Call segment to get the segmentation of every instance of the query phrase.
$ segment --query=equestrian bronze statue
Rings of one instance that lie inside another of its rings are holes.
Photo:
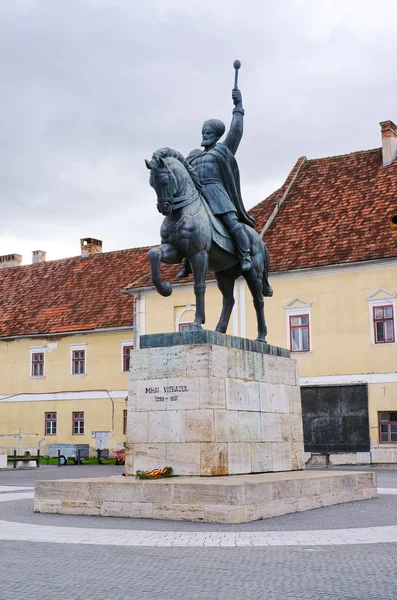
[[[153,284],[160,294],[168,297],[172,292],[171,284],[161,280],[160,263],[175,264],[183,262],[183,267],[176,277],[180,279],[193,273],[196,302],[195,319],[190,328],[200,330],[205,322],[205,305],[204,300],[207,271],[213,271],[219,288],[223,296],[223,308],[216,330],[225,334],[234,304],[233,292],[235,280],[242,275],[246,280],[252,295],[258,323],[258,341],[266,342],[267,331],[264,314],[264,296],[271,296],[273,292],[268,282],[269,256],[265,244],[254,228],[255,221],[246,213],[241,196],[239,171],[235,155],[242,137],[244,112],[241,92],[237,86],[237,76],[240,63],[235,61],[235,84],[232,94],[234,105],[232,123],[224,141],[218,142],[225,131],[225,125],[215,118],[205,122],[202,129],[202,150],[193,150],[186,159],[177,151],[167,148],[157,150],[150,161],[144,161],[151,171],[150,184],[157,193],[157,208],[165,217],[161,227],[161,245],[149,251]]]

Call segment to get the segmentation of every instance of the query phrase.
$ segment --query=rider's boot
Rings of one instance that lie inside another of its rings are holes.
[[[182,266],[183,265],[181,269],[176,276],[176,279],[181,279],[189,276],[192,272],[190,263],[185,257],[182,262]]]
[[[237,249],[237,253],[240,259],[241,267],[243,271],[248,271],[253,267],[249,249],[249,242],[248,237],[243,224],[239,223],[229,231],[235,244]]]

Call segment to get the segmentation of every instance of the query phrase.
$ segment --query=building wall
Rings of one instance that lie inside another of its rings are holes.
[[[48,443],[88,443],[95,447],[95,441],[92,437],[92,431],[109,431],[109,447],[126,441],[123,432],[123,412],[126,408],[126,399],[128,387],[128,373],[122,372],[122,342],[133,339],[133,329],[108,332],[102,332],[79,335],[14,340],[0,343],[0,447],[30,446],[37,447],[39,443],[44,452]],[[71,347],[84,345],[86,352],[86,375],[71,375]],[[45,377],[32,377],[30,357],[32,348],[44,348],[45,358]],[[85,434],[74,435],[72,429],[72,412],[84,412]],[[57,416],[57,435],[45,435],[45,416],[46,412],[55,412]]]
[[[369,421],[372,450],[375,458],[380,457],[383,451],[395,449],[395,459],[397,463],[397,444],[379,444],[378,425],[378,411],[397,411],[397,343],[377,344],[371,343],[370,307],[367,298],[380,287],[397,294],[397,261],[379,261],[373,263],[289,273],[273,274],[270,279],[274,292],[273,298],[265,298],[265,313],[268,326],[268,343],[286,348],[288,327],[286,305],[298,297],[292,307],[308,306],[310,314],[311,342],[310,352],[292,354],[298,361],[302,385],[322,385],[350,383],[368,383]],[[174,331],[176,310],[188,305],[194,305],[194,294],[191,286],[174,288],[171,297],[163,298],[154,291],[144,293],[145,333]],[[236,287],[236,303],[227,333],[250,338],[256,338],[256,320],[250,294],[243,281],[238,281]],[[205,327],[211,329],[215,327],[221,310],[221,295],[214,284],[208,284],[206,298],[207,319]],[[382,297],[382,292],[374,298]]]

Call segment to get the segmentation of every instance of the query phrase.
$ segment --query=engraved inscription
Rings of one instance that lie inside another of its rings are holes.
[[[171,405],[173,409],[194,409],[199,408],[199,380],[182,378],[178,379],[166,379],[148,380],[137,383],[137,410],[167,410]]]

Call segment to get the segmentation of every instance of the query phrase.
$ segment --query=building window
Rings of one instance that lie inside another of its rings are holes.
[[[131,364],[131,358],[130,354],[132,349],[133,349],[133,345],[123,345],[122,348],[122,372],[129,372]]]
[[[85,348],[79,347],[72,347],[71,352],[71,375],[86,375],[86,353]]]
[[[84,412],[73,412],[73,434],[76,435],[84,434]]]
[[[51,413],[45,413],[45,435],[54,435],[56,434],[57,424],[57,414],[58,413],[55,412]]]
[[[397,412],[379,412],[379,439],[380,443],[397,443]]]
[[[123,434],[126,435],[127,429],[127,412],[126,408],[123,412]]]
[[[312,323],[311,318],[311,302],[299,296],[296,296],[284,305],[286,312],[286,343],[291,352],[302,353],[312,353],[311,327]]]
[[[191,323],[193,323],[195,317],[195,313],[196,307],[193,305],[184,305],[186,306],[180,307],[176,314],[175,321],[175,331],[179,332],[188,330]],[[175,307],[175,311],[176,309],[179,307]]]
[[[310,351],[309,332],[309,314],[302,314],[300,315],[290,315],[289,319],[290,335],[290,348],[291,352],[305,352]]]
[[[376,344],[385,343],[390,343],[394,342],[394,327],[393,308],[392,304],[387,306],[377,306],[373,307],[374,336],[374,340]]]
[[[34,377],[44,377],[44,352],[32,352],[31,357],[31,376]]]

